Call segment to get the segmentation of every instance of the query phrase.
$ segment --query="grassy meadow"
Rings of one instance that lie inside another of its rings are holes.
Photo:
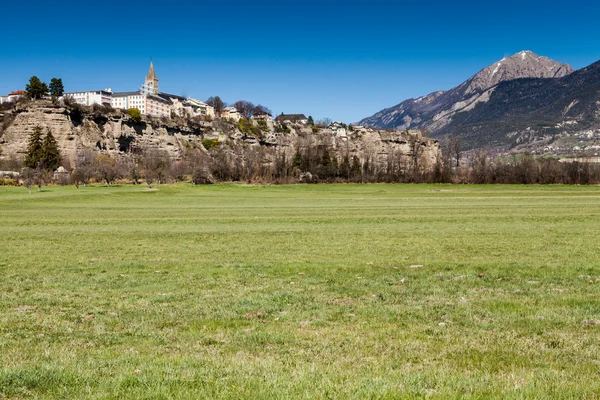
[[[215,398],[246,399],[405,398],[600,399],[600,186],[323,185],[269,186],[234,185],[194,186],[181,184],[149,190],[142,186],[47,187],[30,195],[25,188],[0,188],[0,399],[182,399]]]

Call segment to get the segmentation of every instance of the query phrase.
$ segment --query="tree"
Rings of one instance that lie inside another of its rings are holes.
[[[484,150],[480,149],[475,152],[472,159],[472,164],[471,168],[472,176],[471,182],[478,184],[484,184],[490,182],[490,163],[489,154]]]
[[[329,127],[332,123],[331,119],[326,117],[316,122],[316,126],[317,125],[321,127],[325,128]]]
[[[36,76],[32,76],[29,81],[29,82],[26,86],[26,91],[29,98],[34,99],[39,99],[47,95],[49,90],[47,85],[43,82]]]
[[[252,115],[272,115],[272,111],[267,107],[262,105],[256,105],[253,109],[252,111]]]
[[[225,107],[225,103],[221,100],[219,96],[214,96],[216,97],[211,97],[205,102],[209,105],[213,107],[217,116],[221,116],[220,115]]]
[[[96,152],[90,149],[86,149],[80,152],[79,152],[75,161],[75,168],[72,173],[72,177],[73,181],[77,183],[81,182],[85,186],[94,175],[94,164],[96,157]]]
[[[62,81],[62,79],[58,78],[52,78],[49,87],[49,91],[53,99],[56,99],[60,97],[64,94],[64,87]]]
[[[140,110],[137,108],[129,108],[128,111],[128,113],[132,122],[136,124],[138,124],[142,122],[141,114]]]
[[[314,120],[312,116],[309,116],[307,122],[308,120],[308,125],[313,126],[315,124]]]
[[[31,193],[31,189],[35,181],[35,170],[31,168],[27,167],[26,167],[22,170],[21,175],[21,177],[25,186],[26,186],[29,192],[30,195]]]
[[[101,154],[96,157],[95,162],[95,166],[97,177],[105,181],[108,187],[118,176],[118,170],[116,161],[113,158],[106,154]]]
[[[30,135],[27,150],[27,155],[24,163],[25,167],[29,168],[34,169],[38,168],[43,160],[43,150],[42,129],[40,126],[36,126],[34,129],[32,134]]]
[[[47,134],[42,144],[42,156],[44,168],[50,171],[55,171],[59,167],[61,162],[61,158],[57,143],[50,129],[48,128]]]
[[[254,112],[254,110],[256,106],[251,102],[244,100],[240,100],[236,102],[233,105],[236,109],[244,118],[249,119],[251,118]]]
[[[166,183],[170,174],[171,162],[169,155],[166,151],[162,151],[154,149],[148,149],[144,151],[140,161],[141,167],[141,173],[150,189],[152,187],[152,183],[156,180],[159,184]]]
[[[462,138],[458,136],[457,136],[450,138],[448,147],[449,147],[452,154],[455,157],[456,161],[456,167],[460,167],[460,162],[462,150]]]

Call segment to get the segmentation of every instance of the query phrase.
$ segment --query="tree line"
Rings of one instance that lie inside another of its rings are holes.
[[[244,100],[240,100],[230,105],[233,107],[239,112],[242,117],[247,119],[251,119],[253,115],[263,115],[265,114],[272,115],[272,111],[268,107],[261,105],[256,105],[249,101]],[[228,105],[218,96],[212,96],[207,99],[206,104],[213,107],[217,115],[220,115],[223,111]]]
[[[26,85],[25,91],[29,99],[40,99],[50,95],[54,101],[55,100],[64,95],[64,86],[61,78],[52,78],[49,85],[42,81],[36,76],[32,76],[29,81]]]

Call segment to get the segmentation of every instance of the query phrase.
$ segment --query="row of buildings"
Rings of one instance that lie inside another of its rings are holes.
[[[174,115],[184,117],[202,117],[213,118],[218,117],[238,121],[243,117],[235,107],[226,107],[216,115],[215,108],[202,101],[159,91],[159,81],[152,62],[150,62],[149,70],[142,85],[137,91],[125,92],[114,92],[109,88],[101,90],[91,90],[65,93],[64,96],[81,105],[86,106],[101,105],[110,106],[117,109],[126,109],[135,108],[139,109],[142,115],[157,117],[170,117]],[[277,122],[297,123],[306,125],[308,120],[304,114],[282,114],[276,118]],[[20,90],[5,96],[0,96],[0,104],[7,103],[15,103],[20,98],[26,95],[26,91]],[[268,114],[253,115],[252,119],[273,122],[272,116]]]
[[[114,92],[110,89],[74,92],[64,93],[77,103],[86,106],[91,106],[97,104],[110,106],[114,108],[123,109],[135,108],[139,109],[142,115],[161,117],[169,117],[174,114],[180,116],[201,116],[215,118],[215,108],[199,100],[162,92],[159,89],[159,81],[154,69],[153,63],[151,61],[148,73],[142,86],[137,91],[125,92]],[[231,117],[239,119],[239,113],[228,108],[227,112],[233,114]]]

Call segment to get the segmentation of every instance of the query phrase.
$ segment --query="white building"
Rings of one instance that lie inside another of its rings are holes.
[[[145,96],[139,91],[134,92],[117,92],[113,93],[111,104],[113,108],[125,109],[126,110],[130,108],[135,108],[139,109],[142,114],[146,114],[146,105]]]
[[[95,104],[104,105],[112,105],[112,98],[113,94],[111,89],[110,89],[98,90],[87,91],[81,92],[75,92],[65,93],[64,96],[73,99],[77,103],[81,105],[87,106],[91,106]]]
[[[267,113],[262,113],[258,114],[254,114],[251,119],[256,121],[260,121],[260,120],[268,122],[268,123],[273,121],[273,119],[271,115]]]
[[[215,109],[211,106],[206,103],[196,99],[190,98],[184,102],[185,107],[191,109],[193,116],[201,116],[205,117],[214,118],[215,116]]]
[[[9,94],[5,96],[0,96],[0,104],[9,103],[15,103],[20,99],[26,96],[26,92],[23,90],[17,90],[19,91],[14,91]]]
[[[241,119],[241,115],[235,107],[227,107],[225,108],[224,108],[220,115],[220,117],[226,119],[230,119],[236,122],[240,120]]]

